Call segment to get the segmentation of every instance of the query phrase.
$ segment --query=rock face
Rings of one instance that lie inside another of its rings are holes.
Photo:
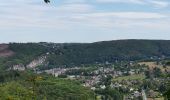
[[[39,57],[28,64],[26,67],[31,69],[43,64],[46,60],[47,57],[46,56],[42,56],[40,57]]]
[[[9,50],[9,46],[6,44],[0,44],[0,57],[8,57],[13,55],[15,53],[13,51]]]
[[[36,59],[35,59],[29,63],[29,64],[25,66],[22,64],[13,65],[12,68],[8,69],[10,70],[14,70],[23,71],[27,69],[28,68],[29,69],[33,69],[40,65],[44,64],[44,62],[45,62],[47,57],[45,56],[41,56],[39,57]]]

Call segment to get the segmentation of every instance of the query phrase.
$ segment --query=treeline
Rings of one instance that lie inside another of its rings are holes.
[[[142,60],[151,59],[149,58],[155,59],[167,57],[167,58],[170,57],[170,41],[156,40],[120,40],[116,41],[112,41],[100,42],[85,44],[72,44],[68,45],[63,44],[63,45],[61,48],[54,50],[49,59],[50,65],[55,65],[53,66],[60,65],[64,65],[68,66],[75,65],[94,63],[105,63],[106,61],[111,62],[118,60],[120,61],[125,60],[129,61],[130,60]]]

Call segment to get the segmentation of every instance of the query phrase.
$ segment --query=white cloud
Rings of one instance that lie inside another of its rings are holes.
[[[170,23],[170,20],[169,15],[156,13],[142,12],[103,12],[101,13],[94,13],[82,14],[74,16],[72,16],[72,20],[75,22],[89,26],[96,27],[96,29],[100,29],[102,28],[110,30],[118,29],[123,30],[133,29],[135,30],[138,26],[138,28],[154,30],[162,28],[165,29],[169,29],[167,25]]]
[[[157,13],[149,11],[148,12],[144,11],[143,12],[135,11],[122,11],[100,10],[94,8],[96,7],[92,4],[85,2],[85,0],[68,0],[61,4],[56,6],[52,4],[48,5],[44,4],[41,0],[38,3],[37,0],[2,0],[2,2],[0,5],[0,30],[5,29],[32,29],[30,28],[37,29],[50,29],[57,32],[61,29],[62,30],[69,30],[67,29],[77,30],[77,28],[82,27],[82,29],[89,29],[99,30],[103,29],[108,31],[113,30],[125,31],[130,32],[128,33],[135,31],[133,30],[140,31],[161,30],[165,30],[169,31],[170,16],[168,13],[164,13],[158,12]],[[130,2],[136,4],[150,4],[155,6],[156,7],[166,7],[167,5],[159,1],[160,2],[154,2],[159,0],[146,0],[151,3],[148,3],[143,0],[98,0],[98,2],[116,2],[120,1],[126,3]],[[39,3],[42,2],[41,4]]]
[[[88,0],[65,0],[64,3],[84,3]]]
[[[150,5],[157,8],[164,8],[169,6],[170,2],[169,2],[165,0],[96,0],[97,2],[102,3],[129,3],[143,5]]]
[[[105,12],[101,13],[96,13],[88,14],[85,16],[94,17],[99,17],[114,18],[121,18],[124,19],[122,18],[129,19],[155,19],[164,18],[168,17],[168,16],[161,14],[157,13],[145,12]]]
[[[143,0],[96,0],[97,2],[104,3],[130,3],[139,4],[143,4]]]
[[[92,6],[88,4],[67,4],[57,7],[57,10],[61,12],[74,13],[72,12],[76,13],[74,12],[80,13],[91,12],[93,10],[93,6]]]
[[[11,6],[11,7],[5,5],[5,7],[1,7],[0,13],[4,13],[0,15],[0,26],[6,28],[6,27],[11,28],[20,28],[24,27],[25,28],[30,27],[43,28],[60,29],[69,28],[73,28],[77,26],[85,26],[83,27],[90,26],[95,27],[101,29],[101,28],[108,29],[114,28],[118,27],[123,29],[124,28],[129,27],[133,28],[136,24],[142,27],[147,26],[148,26],[146,22],[149,20],[160,20],[164,19],[169,18],[169,16],[165,14],[148,12],[113,12],[115,11],[109,12],[97,11],[92,5],[84,3],[67,3],[59,6],[55,6],[51,5],[49,6],[44,4],[40,5],[34,4],[35,5],[28,4],[31,2],[25,3],[27,4],[20,5],[16,4]],[[157,23],[161,25],[163,24],[159,22],[158,22]],[[147,23],[150,25],[151,22]]]
[[[161,1],[153,0],[151,0],[149,1],[151,5],[155,6],[157,8],[164,8],[169,6],[169,2]]]
[[[36,28],[41,29],[39,28],[63,29],[71,26],[69,24],[68,18],[74,14],[78,14],[85,13],[89,12],[93,10],[93,8],[91,5],[80,3],[69,3],[62,5],[57,6],[51,5],[47,5],[42,1],[41,0],[42,4],[37,3],[35,0],[29,0],[25,2],[24,1],[26,0],[3,0],[0,7],[1,11],[0,9],[1,16],[0,14],[0,29],[5,28],[10,28],[8,29],[15,28]]]

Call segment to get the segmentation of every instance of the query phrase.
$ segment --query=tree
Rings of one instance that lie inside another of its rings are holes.
[[[169,100],[170,98],[170,89],[164,94],[165,100]]]

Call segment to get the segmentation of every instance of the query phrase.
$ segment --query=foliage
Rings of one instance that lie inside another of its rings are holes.
[[[41,55],[46,53],[47,52],[47,48],[46,48],[43,46],[37,43],[26,43],[28,44],[20,43],[11,43],[13,44],[9,44],[9,49],[15,52],[15,56],[14,56],[9,59],[13,61],[17,64],[19,63],[27,64],[32,60]]]
[[[95,96],[94,92],[82,86],[78,82],[64,79],[60,79],[52,77],[53,76],[43,75],[34,75],[32,74],[30,75],[27,73],[23,74],[18,76],[18,80],[14,79],[9,80],[11,81],[1,83],[0,86],[0,92],[1,92],[0,96],[0,100],[94,100]],[[25,78],[21,78],[21,76],[23,77]]]
[[[37,43],[25,43],[27,44],[21,43],[11,43],[10,42],[9,47],[8,49],[14,52],[14,55],[11,57],[2,58],[1,56],[0,61],[0,70],[8,69],[9,68],[13,66],[14,65],[21,64],[26,65],[39,56],[40,56],[46,53],[47,52],[47,48]]]
[[[166,41],[156,40],[155,41],[149,40],[120,40],[116,41],[112,41],[100,42],[85,44],[64,44],[55,50],[54,48],[54,52],[49,58],[50,65],[55,65],[53,66],[59,65],[57,66],[64,65],[69,66],[74,65],[87,64],[92,63],[90,64],[97,63],[105,63],[106,61],[110,62],[114,62],[116,60],[143,60],[150,59],[151,57],[157,59],[162,56],[169,57],[170,55],[170,47],[169,45],[170,41]]]
[[[103,90],[104,89],[96,90],[96,94],[97,92],[98,94],[102,95],[102,100],[123,100],[123,96],[119,91],[112,89],[108,87],[109,88],[107,88]]]
[[[49,52],[48,60],[49,64],[48,66],[43,66],[42,70],[43,69],[49,68],[48,69],[57,67],[62,66],[66,67],[89,64],[112,62],[126,60],[124,61],[135,60],[144,60],[149,59],[152,57],[153,59],[157,59],[160,57],[165,57],[169,58],[170,56],[170,41],[154,40],[156,41],[148,40],[119,40],[117,41],[108,41],[92,43],[81,43],[83,44],[75,43],[65,43],[61,44],[49,43],[10,43],[9,45],[9,49],[13,51],[15,54],[14,56],[7,58],[0,58],[0,68],[8,68],[15,64],[21,64],[21,63],[25,65],[37,57],[46,53]]]
[[[113,81],[117,81],[128,80],[141,80],[145,79],[145,75],[141,74],[137,74],[133,75],[125,76],[114,78]]]

